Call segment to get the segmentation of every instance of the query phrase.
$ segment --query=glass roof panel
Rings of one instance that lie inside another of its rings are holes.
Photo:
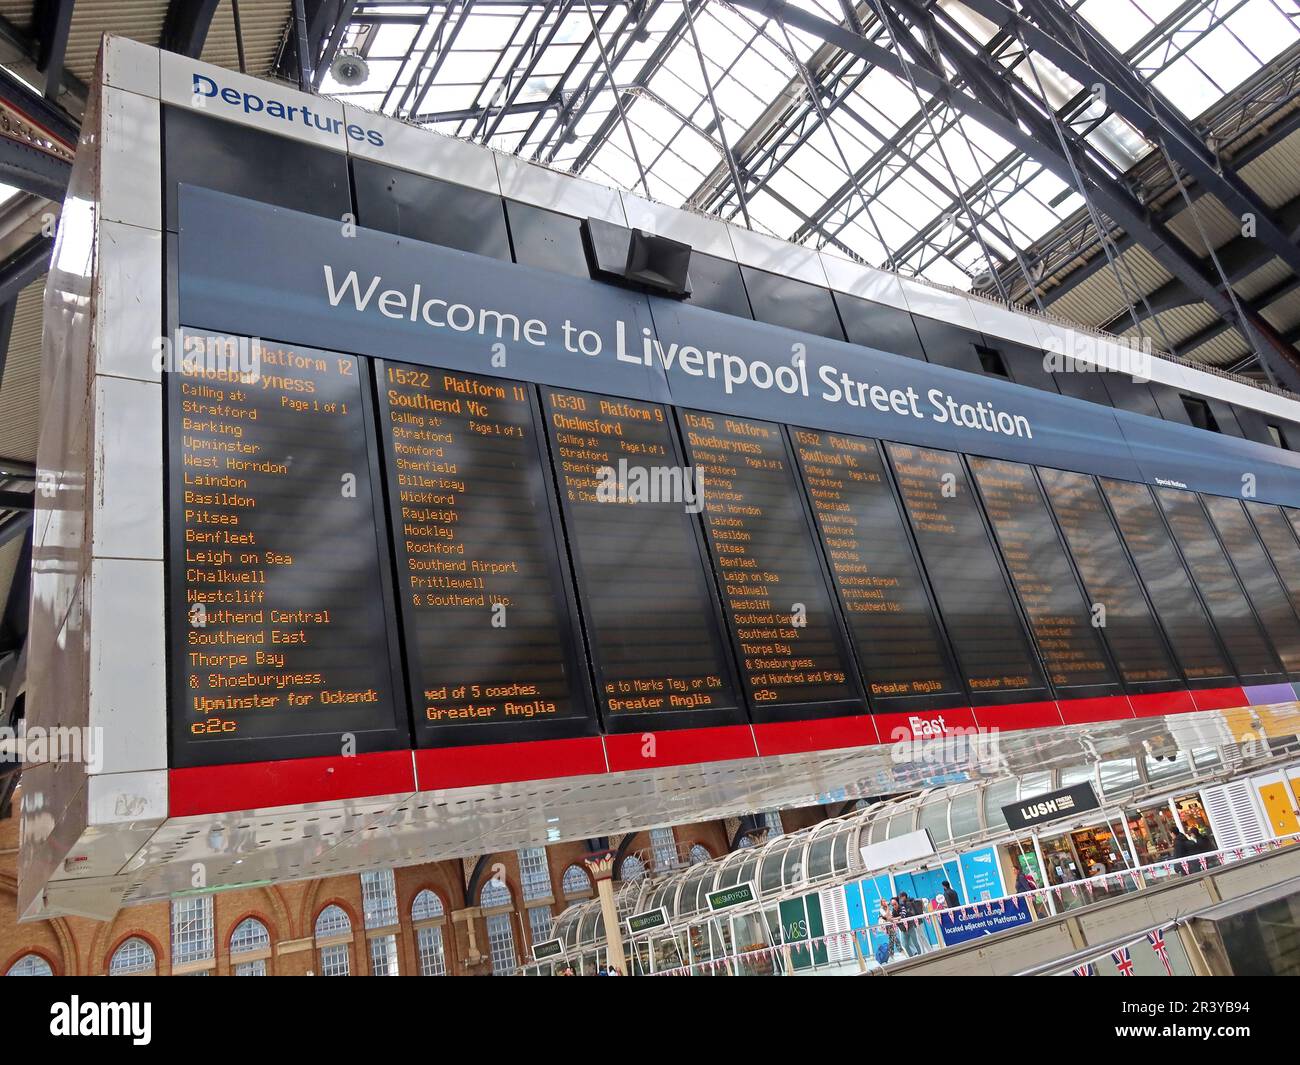
[[[749,223],[757,229],[962,287],[989,268],[988,256],[1007,262],[1084,206],[1080,195],[984,125],[917,90],[908,78],[750,10],[716,0],[695,0],[692,29],[682,0],[459,0],[381,4],[360,0],[343,43],[366,56],[370,75],[361,86],[344,87],[325,76],[322,91],[677,205],[690,204],[745,224],[725,150],[745,178]],[[1113,49],[1188,118],[1198,116],[1300,38],[1296,0],[1069,0],[1085,31]],[[1088,95],[1087,87],[1038,54],[1027,63],[1017,42],[955,0],[942,0],[931,9],[937,27],[967,50],[982,48],[1005,70],[1025,106],[1057,109],[1066,135],[1083,137],[1096,163],[1120,175],[1154,147],[1131,124]],[[881,25],[875,1],[859,8],[866,37],[891,50],[909,33],[930,51],[930,37],[902,22]],[[845,19],[839,0],[790,0],[792,5],[835,23]],[[808,96],[804,76],[819,86],[820,110]],[[624,109],[620,115],[609,76],[610,64]],[[982,95],[958,77],[956,91]],[[940,56],[946,70],[964,56]]]

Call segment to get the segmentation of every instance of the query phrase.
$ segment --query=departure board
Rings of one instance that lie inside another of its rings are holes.
[[[881,450],[874,440],[793,427],[790,432],[801,473],[854,646],[873,704],[914,697],[961,696],[963,689],[909,541],[904,518],[888,479]]]
[[[435,743],[496,742],[594,730],[585,663],[577,654],[579,640],[546,482],[549,474],[531,386],[522,383],[389,362],[377,363],[380,421],[413,715],[417,740]]]
[[[666,409],[662,405],[543,387],[542,405],[597,686],[596,695],[608,728],[615,731],[660,725],[670,727],[744,720],[744,716],[704,546],[684,472]]]
[[[736,644],[742,684],[756,720],[791,707],[846,713],[864,711],[854,663],[841,629],[782,430],[774,423],[679,409],[678,414],[687,454],[703,504],[704,526],[721,587],[723,606]]]
[[[1045,688],[1042,674],[969,484],[960,455],[951,452],[887,442],[886,447],[921,556],[964,677],[973,696],[1017,690],[1025,700],[1035,698],[1024,691]]]
[[[1207,495],[1201,498],[1269,642],[1288,674],[1300,672],[1300,625],[1287,593],[1248,517],[1240,499]]]
[[[1052,684],[1059,688],[1094,686],[1117,686],[1118,680],[1055,527],[1031,466],[1004,460],[971,457],[970,467],[1000,548]]]
[[[307,348],[260,346],[248,377],[197,358],[168,373],[170,643],[174,689],[172,704],[173,765],[184,766],[387,749],[407,744],[406,713],[395,698],[399,665],[390,632],[392,606],[387,549],[376,501],[371,431],[364,401],[366,365],[355,357]]]
[[[1126,685],[1167,685],[1180,679],[1135,572],[1109,516],[1097,484],[1090,475],[1045,468],[1038,470],[1050,503],[1088,595],[1090,609],[1100,617],[1105,638]]]
[[[1228,654],[1240,678],[1250,678],[1277,674],[1279,667],[1251,607],[1195,493],[1159,487],[1155,491],[1173,534]]]
[[[1190,680],[1227,679],[1233,672],[1223,656],[1216,636],[1147,485],[1101,477],[1100,482],[1153,607],[1167,635],[1185,676]]]
[[[1246,507],[1286,589],[1293,608],[1300,616],[1300,545],[1282,509],[1276,506],[1255,501],[1246,501]]]

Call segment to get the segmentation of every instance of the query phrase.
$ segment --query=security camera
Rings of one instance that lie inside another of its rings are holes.
[[[368,63],[357,51],[345,50],[339,52],[330,65],[330,72],[332,77],[338,84],[346,86],[357,86],[362,84],[367,80],[369,73]]]

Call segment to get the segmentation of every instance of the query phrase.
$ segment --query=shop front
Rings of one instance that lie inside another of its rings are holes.
[[[1212,832],[1208,815],[1201,800],[1199,793],[1194,793],[1174,799],[1172,804],[1178,819],[1184,829],[1193,835],[1211,838]]]
[[[1126,810],[1125,817],[1139,866],[1147,866],[1175,858],[1175,847],[1180,831],[1179,819],[1172,802],[1166,802],[1159,805]]]

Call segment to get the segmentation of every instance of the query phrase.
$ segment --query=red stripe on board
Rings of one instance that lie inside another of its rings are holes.
[[[973,708],[977,724],[984,729],[995,728],[1006,731],[1045,728],[1060,726],[1063,722],[1061,713],[1055,701],[1039,701],[1035,702],[982,706]]]
[[[1229,687],[1217,689],[1192,690],[1191,694],[1197,710],[1213,710],[1237,708],[1251,705],[1242,687]]]
[[[351,757],[335,756],[176,769],[169,771],[169,813],[176,817],[325,802],[415,792],[415,777],[410,750],[365,753]]]
[[[1128,696],[1136,717],[1145,717],[1194,712],[1197,708],[1190,692],[1185,689],[1160,693],[1151,693]]]
[[[1058,701],[1058,705],[1062,718],[1066,724],[1081,724],[1102,721],[1132,719],[1135,715],[1127,696],[1112,696],[1065,700]]]
[[[870,715],[762,724],[755,725],[753,729],[758,752],[761,756],[772,756],[812,751],[871,746],[879,742],[875,726]]]
[[[456,747],[421,749],[415,752],[417,789],[422,791],[531,780],[602,774],[606,773],[606,762],[601,737],[595,736],[572,738]]]
[[[610,771],[618,772],[757,757],[757,753],[752,727],[745,725],[608,735],[603,738]]]

